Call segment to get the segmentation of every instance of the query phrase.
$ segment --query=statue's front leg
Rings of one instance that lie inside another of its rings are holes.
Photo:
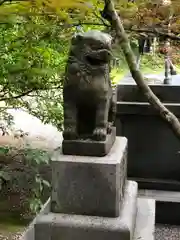
[[[98,103],[96,111],[96,123],[95,128],[93,134],[93,138],[98,141],[104,141],[106,140],[107,130],[108,117],[109,107],[109,101],[107,99],[103,99]]]
[[[65,100],[64,103],[64,125],[63,138],[66,140],[73,140],[77,138],[77,111],[76,107],[71,101]]]
[[[116,106],[117,102],[117,90],[115,89],[111,90],[113,91],[112,94],[111,105],[112,117],[111,118],[112,126],[115,126],[116,114],[117,108],[117,104]]]
[[[112,127],[115,126],[116,113],[116,109],[117,95],[117,91],[116,89],[111,87],[111,83],[109,83],[110,85],[110,94],[111,96],[109,104],[108,122],[107,127],[107,133],[110,134],[111,134],[112,130]]]

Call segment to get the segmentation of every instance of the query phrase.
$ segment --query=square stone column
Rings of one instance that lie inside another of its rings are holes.
[[[52,184],[51,207],[51,212],[58,213],[71,214],[95,216],[110,217],[118,217],[120,214],[121,204],[123,197],[126,178],[127,158],[127,139],[124,137],[116,137],[115,142],[109,154],[103,157],[89,157],[85,156],[63,155],[60,150],[56,152],[52,158],[51,165],[52,163]]]

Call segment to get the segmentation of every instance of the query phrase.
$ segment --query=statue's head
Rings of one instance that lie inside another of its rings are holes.
[[[112,56],[111,52],[111,48],[112,38],[109,34],[102,32],[98,30],[90,30],[90,31],[83,33],[78,33],[72,40],[72,47],[76,50],[78,55],[83,57],[83,60],[90,64],[95,66],[109,63],[109,60],[110,62]]]

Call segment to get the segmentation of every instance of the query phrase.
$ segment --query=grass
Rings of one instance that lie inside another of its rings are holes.
[[[150,67],[147,66],[143,68],[141,66],[140,71],[141,69],[142,73],[147,74],[152,73],[153,74],[157,74],[164,73],[165,69],[164,70],[164,66],[160,66],[159,68],[155,69],[150,68]],[[176,70],[179,75],[180,73],[180,66],[176,66]]]
[[[111,78],[113,83],[116,84],[121,80],[119,79],[121,79],[128,73],[128,69],[126,68],[121,69],[115,68],[113,70],[112,68],[111,74]]]
[[[4,215],[3,213],[3,216],[0,217],[0,239],[5,239],[3,240],[12,239],[19,239],[18,235],[22,234],[25,230],[27,226],[27,223],[24,222],[19,219],[18,217],[8,216],[8,214]],[[0,214],[2,215],[1,212]]]
[[[4,234],[12,232],[10,233],[13,233],[20,232],[24,230],[25,228],[25,226],[12,224],[10,223],[0,223],[0,234]]]
[[[20,237],[20,233],[21,234],[25,231],[26,225],[18,223],[15,223],[15,221],[11,222],[12,221],[6,221],[4,222],[0,222],[0,239],[19,239],[18,234]]]

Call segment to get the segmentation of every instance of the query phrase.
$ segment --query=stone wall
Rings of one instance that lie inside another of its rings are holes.
[[[140,188],[148,189],[180,191],[180,174],[179,176],[180,169],[179,140],[168,125],[150,105],[147,101],[145,97],[133,81],[131,77],[129,77],[120,82],[118,86],[117,118],[117,135],[127,137],[128,141],[128,177],[136,180]],[[180,119],[180,94],[179,75],[177,75],[169,86],[157,83],[150,85],[151,90],[155,93],[168,109],[174,113]]]

